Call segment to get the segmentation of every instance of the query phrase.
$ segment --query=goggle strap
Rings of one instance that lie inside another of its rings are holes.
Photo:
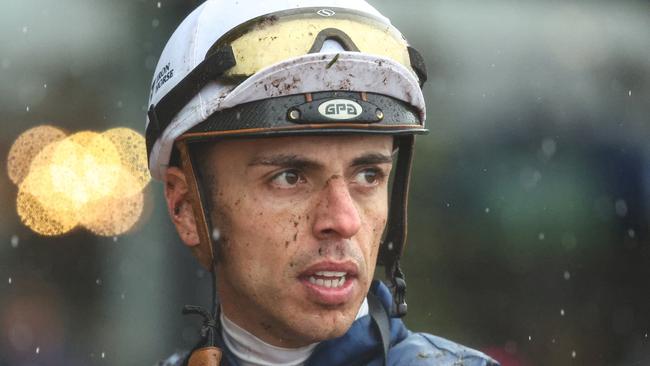
[[[422,87],[427,80],[428,76],[426,66],[424,59],[420,53],[414,47],[408,46],[407,48],[410,60],[411,66],[417,75],[419,79],[420,88]]]
[[[338,29],[334,28],[326,28],[319,32],[315,38],[314,42],[308,53],[317,53],[322,49],[323,45],[326,40],[334,40],[341,44],[345,51],[360,52],[359,48],[356,45],[348,35],[344,32]]]
[[[182,109],[208,82],[217,78],[231,68],[236,65],[236,60],[232,49],[228,44],[207,55],[205,59],[187,75],[175,86],[155,105],[151,105],[148,112],[149,122],[146,133],[148,141],[156,141],[171,122],[172,120]],[[147,146],[149,156],[150,155],[152,146]]]
[[[199,239],[199,245],[198,260],[207,270],[214,270],[214,264],[219,254],[219,250],[218,243],[213,242],[212,227],[208,209],[210,202],[206,196],[202,182],[202,177],[198,175],[199,169],[195,166],[196,160],[191,151],[188,142],[180,140],[175,144],[180,153],[181,159],[181,166],[187,180],[188,192],[193,211],[194,216],[196,220],[197,232]],[[201,248],[206,249],[201,252]]]

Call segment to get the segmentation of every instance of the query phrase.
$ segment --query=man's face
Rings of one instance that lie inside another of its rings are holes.
[[[384,136],[329,136],[325,137],[296,137],[225,141],[216,143],[209,151],[202,166],[215,181],[209,190],[212,194],[212,222],[220,230],[222,251],[218,269],[220,299],[226,316],[245,329],[271,344],[287,347],[296,347],[342,335],[349,329],[367,292],[373,276],[380,241],[387,219],[387,185],[392,163],[392,138]]]

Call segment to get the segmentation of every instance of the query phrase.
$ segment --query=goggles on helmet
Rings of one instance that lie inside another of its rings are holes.
[[[343,46],[346,51],[354,51],[381,56],[398,62],[412,71],[419,73],[412,67],[411,54],[415,51],[410,51],[406,40],[395,27],[364,14],[345,9],[326,9],[309,8],[262,16],[249,21],[233,29],[220,38],[207,53],[209,54],[220,48],[230,46],[233,52],[236,64],[223,74],[227,77],[247,77],[266,67],[285,60],[310,53],[319,52],[326,40],[335,40]]]

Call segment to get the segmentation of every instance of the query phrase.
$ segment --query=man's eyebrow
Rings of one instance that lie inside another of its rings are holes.
[[[387,155],[379,153],[369,153],[356,158],[352,162],[351,166],[371,165],[380,164],[392,163],[394,158],[390,155]]]
[[[316,168],[324,166],[323,164],[311,159],[305,158],[297,155],[281,154],[276,155],[264,156],[255,157],[247,166],[257,166],[261,165],[268,166],[288,167],[300,169]]]

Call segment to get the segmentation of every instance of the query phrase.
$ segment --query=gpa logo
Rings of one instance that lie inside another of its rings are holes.
[[[318,110],[321,115],[325,117],[330,119],[341,120],[347,120],[355,118],[362,114],[363,110],[361,105],[351,100],[343,99],[334,99],[325,102],[319,105]]]

